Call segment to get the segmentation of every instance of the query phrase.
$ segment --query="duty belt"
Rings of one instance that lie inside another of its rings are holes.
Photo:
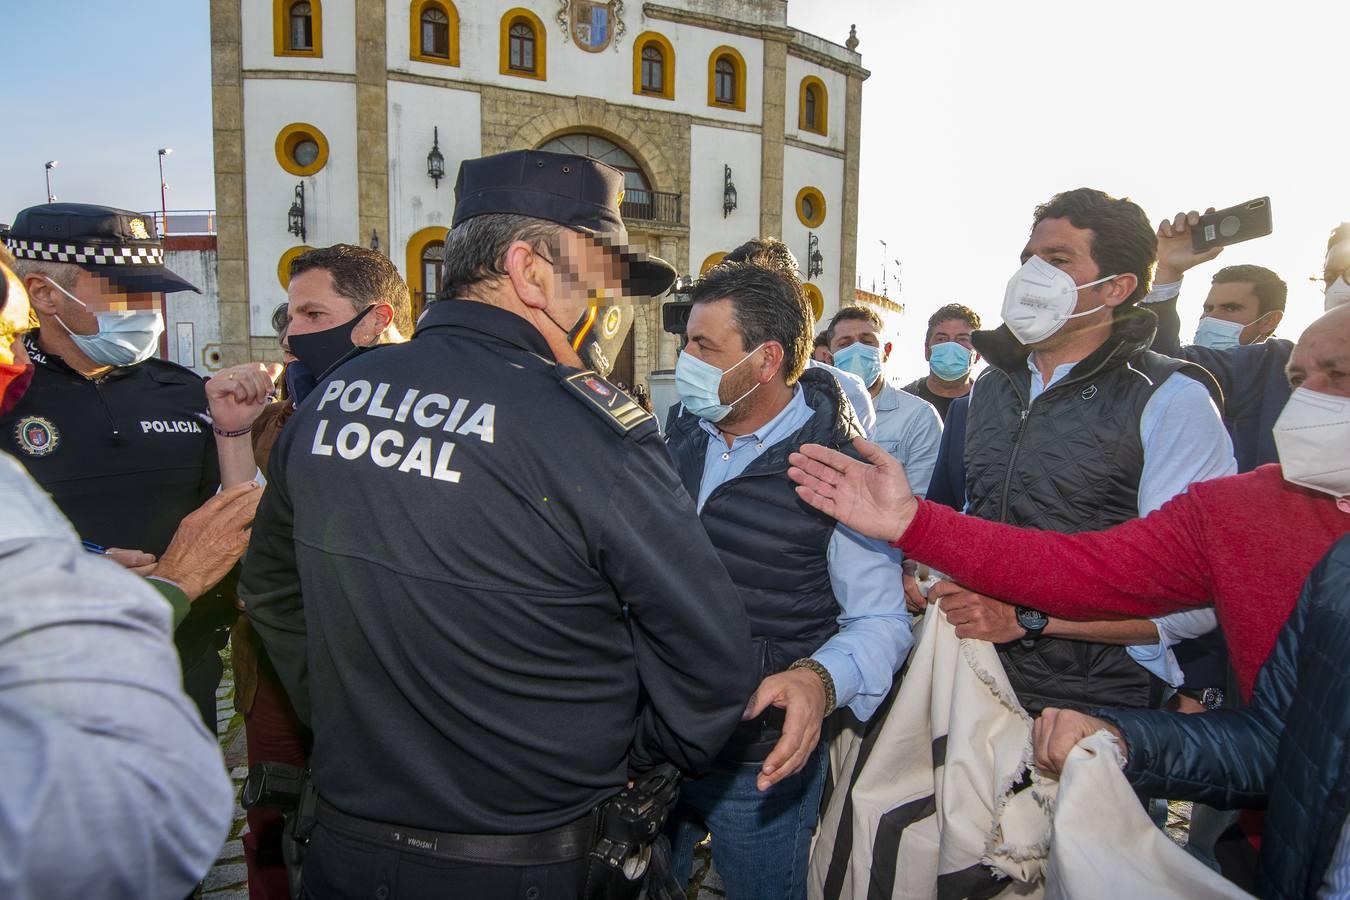
[[[436,832],[361,819],[339,811],[320,797],[317,806],[317,821],[326,828],[352,838],[457,862],[527,866],[542,866],[578,860],[587,855],[594,834],[595,818],[591,813],[571,823],[541,832],[511,835],[485,835]]]

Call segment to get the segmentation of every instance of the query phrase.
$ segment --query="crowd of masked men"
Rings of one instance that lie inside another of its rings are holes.
[[[993,642],[1019,702],[1035,719],[1035,766],[1054,774],[1078,740],[1105,728],[1119,740],[1125,775],[1143,798],[1193,801],[1188,851],[1259,897],[1350,897],[1350,539],[1350,225],[1307,254],[1324,257],[1326,311],[1294,341],[1276,336],[1286,307],[1286,281],[1259,265],[1228,266],[1213,276],[1193,341],[1183,344],[1177,306],[1185,271],[1218,255],[1193,249],[1194,212],[1152,224],[1137,204],[1086,187],[1052,196],[1004,246],[1019,257],[995,328],[960,303],[937,307],[912,347],[894,347],[873,310],[845,305],[817,335],[794,257],[774,238],[750,240],[692,283],[671,409],[649,410],[605,378],[641,303],[661,303],[676,270],[630,247],[618,208],[622,174],[591,159],[522,150],[462,164],[437,300],[413,323],[408,287],[384,255],[348,244],[308,251],[291,262],[286,300],[273,319],[286,365],[240,364],[203,379],[160,358],[159,293],[196,289],[166,268],[152,219],[109,207],[57,202],[20,211],[5,237],[0,345],[4,597],[0,617],[0,896],[177,898],[194,892],[230,832],[235,799],[217,747],[215,699],[227,640],[250,762],[244,847],[250,898],[571,898],[683,896],[703,840],[731,900],[803,898],[833,734],[843,720],[865,729],[897,685],[920,617],[944,614],[960,638]],[[886,375],[892,359],[923,351],[929,373],[900,389]]]

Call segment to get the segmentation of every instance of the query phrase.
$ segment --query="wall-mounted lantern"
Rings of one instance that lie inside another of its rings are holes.
[[[438,190],[440,179],[445,176],[444,157],[439,149],[438,134],[438,126],[434,126],[433,133],[433,147],[427,157],[427,174],[433,181]]]
[[[305,212],[305,195],[303,181],[295,187],[295,198],[290,208],[288,217],[289,223],[288,231],[299,238],[303,243],[306,239]]]
[[[821,275],[823,271],[823,257],[819,250],[819,238],[812,232],[808,232],[807,279]]]
[[[737,192],[732,179],[732,171],[728,165],[724,165],[724,188],[723,203],[724,219],[728,216],[730,211],[737,209]]]

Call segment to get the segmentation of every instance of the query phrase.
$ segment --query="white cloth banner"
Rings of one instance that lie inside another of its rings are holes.
[[[919,635],[897,692],[862,739],[848,739],[836,744],[835,784],[817,832],[809,878],[810,900],[953,900],[996,897],[1042,898],[1237,897],[1245,896],[1172,843],[1149,819],[1123,776],[1109,738],[1100,735],[1076,749],[1064,776],[1066,797],[1056,813],[1057,782],[1032,769],[1031,720],[1018,703],[991,643],[961,638],[935,607],[918,625]]]

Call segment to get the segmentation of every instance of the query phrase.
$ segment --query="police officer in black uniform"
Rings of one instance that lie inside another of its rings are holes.
[[[54,202],[20,211],[6,237],[40,326],[24,338],[35,368],[32,384],[17,407],[0,421],[0,441],[50,494],[88,546],[146,574],[170,542],[179,522],[218,490],[219,475],[203,380],[190,370],[155,357],[164,325],[155,293],[198,289],[165,267],[152,216],[96,205]],[[222,584],[198,600],[175,634],[184,673],[184,686],[211,731],[216,728],[215,693],[223,671],[218,652],[233,614],[232,586]]]
[[[670,463],[653,418],[602,377],[632,323],[631,297],[664,293],[675,277],[670,265],[629,251],[619,209],[624,180],[619,172],[590,158],[522,150],[462,163],[440,297],[422,316],[412,341],[362,352],[329,370],[296,413],[275,447],[241,582],[241,594],[300,716],[314,728],[313,777],[321,800],[303,871],[306,895],[317,897],[577,898],[581,893],[598,805],[662,762],[692,773],[707,767],[739,720],[755,680],[743,607]]]

